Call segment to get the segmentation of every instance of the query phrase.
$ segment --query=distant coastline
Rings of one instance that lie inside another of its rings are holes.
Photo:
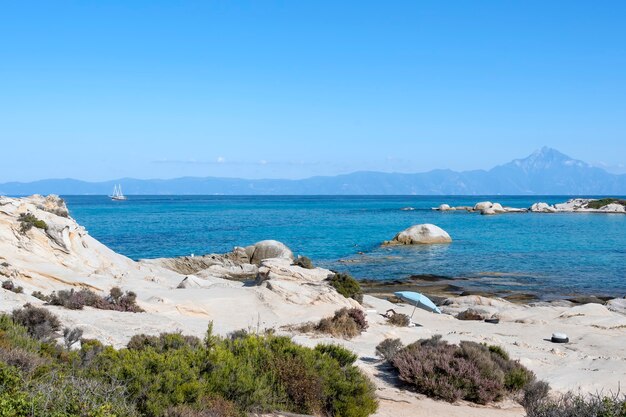
[[[458,172],[445,169],[435,170],[423,173],[392,173],[363,171],[334,176],[321,176],[295,180],[285,179],[252,179],[209,177],[188,177],[169,179],[143,179],[123,178],[100,182],[90,182],[73,179],[50,179],[31,182],[10,182],[0,183],[0,195],[23,196],[35,194],[78,195],[109,195],[115,184],[122,184],[126,195],[443,195],[556,195],[589,197],[598,196],[626,196],[626,174],[619,175],[611,173],[582,161],[576,160],[553,149],[545,147],[522,159],[517,159],[489,170],[479,170]]]

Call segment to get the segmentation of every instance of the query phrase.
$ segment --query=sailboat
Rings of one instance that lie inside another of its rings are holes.
[[[109,197],[113,200],[120,201],[125,200],[128,198],[122,194],[121,184],[120,186],[119,184],[114,186],[113,194]]]

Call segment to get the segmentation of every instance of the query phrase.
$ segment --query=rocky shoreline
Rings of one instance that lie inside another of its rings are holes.
[[[444,204],[432,209],[438,211],[464,211],[472,213],[476,212],[485,215],[492,215],[510,213],[594,213],[617,214],[626,214],[626,200],[614,198],[593,199],[587,198],[575,198],[562,203],[551,205],[544,202],[538,202],[527,208],[504,207],[499,203],[493,203],[489,201],[478,202],[473,206],[452,206]]]
[[[33,196],[19,199],[0,197],[0,280],[11,282],[14,287],[0,289],[0,312],[8,313],[27,303],[50,310],[68,327],[82,329],[84,336],[121,348],[137,333],[154,334],[177,331],[202,337],[210,320],[216,333],[226,335],[241,329],[274,329],[306,347],[322,343],[339,344],[358,354],[357,364],[376,385],[380,406],[377,417],[409,416],[434,414],[481,416],[521,416],[525,411],[517,404],[495,404],[481,407],[430,400],[393,385],[379,367],[380,363],[375,356],[375,348],[383,339],[396,338],[407,344],[438,334],[451,344],[465,340],[502,346],[515,359],[544,379],[557,391],[580,390],[587,392],[618,389],[626,374],[626,348],[622,342],[626,323],[626,299],[609,300],[605,304],[564,302],[524,304],[501,298],[455,294],[454,281],[439,276],[414,276],[407,282],[362,282],[364,293],[362,303],[343,296],[327,280],[334,272],[323,268],[312,267],[279,242],[265,241],[244,247],[238,247],[228,254],[134,261],[114,252],[96,240],[67,213],[64,203],[56,197]],[[142,311],[133,313],[86,307],[76,310],[48,304],[35,294],[72,289],[88,289],[100,295],[109,293],[113,287],[136,294],[136,302]],[[329,317],[342,307],[361,309],[369,324],[367,331],[350,340],[321,335],[294,333],[283,329]],[[444,314],[433,314],[402,303],[392,303],[386,298],[396,289],[418,289],[434,296]],[[415,327],[392,327],[383,315],[389,308],[412,317]],[[556,331],[568,334],[571,342],[564,348],[554,345],[547,338]],[[485,323],[481,318],[498,318],[498,324]]]

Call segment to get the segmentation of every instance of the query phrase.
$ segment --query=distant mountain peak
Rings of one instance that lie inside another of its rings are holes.
[[[553,148],[545,146],[535,151],[526,158],[513,160],[509,165],[514,165],[522,169],[527,172],[534,172],[566,166],[591,167],[590,165],[582,161],[574,159]]]

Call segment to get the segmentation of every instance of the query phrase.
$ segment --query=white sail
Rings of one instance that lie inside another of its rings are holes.
[[[120,200],[124,200],[128,199],[124,196],[122,192],[121,185],[117,184],[119,185],[114,185],[114,187],[113,194],[109,197],[113,200],[119,201]]]

